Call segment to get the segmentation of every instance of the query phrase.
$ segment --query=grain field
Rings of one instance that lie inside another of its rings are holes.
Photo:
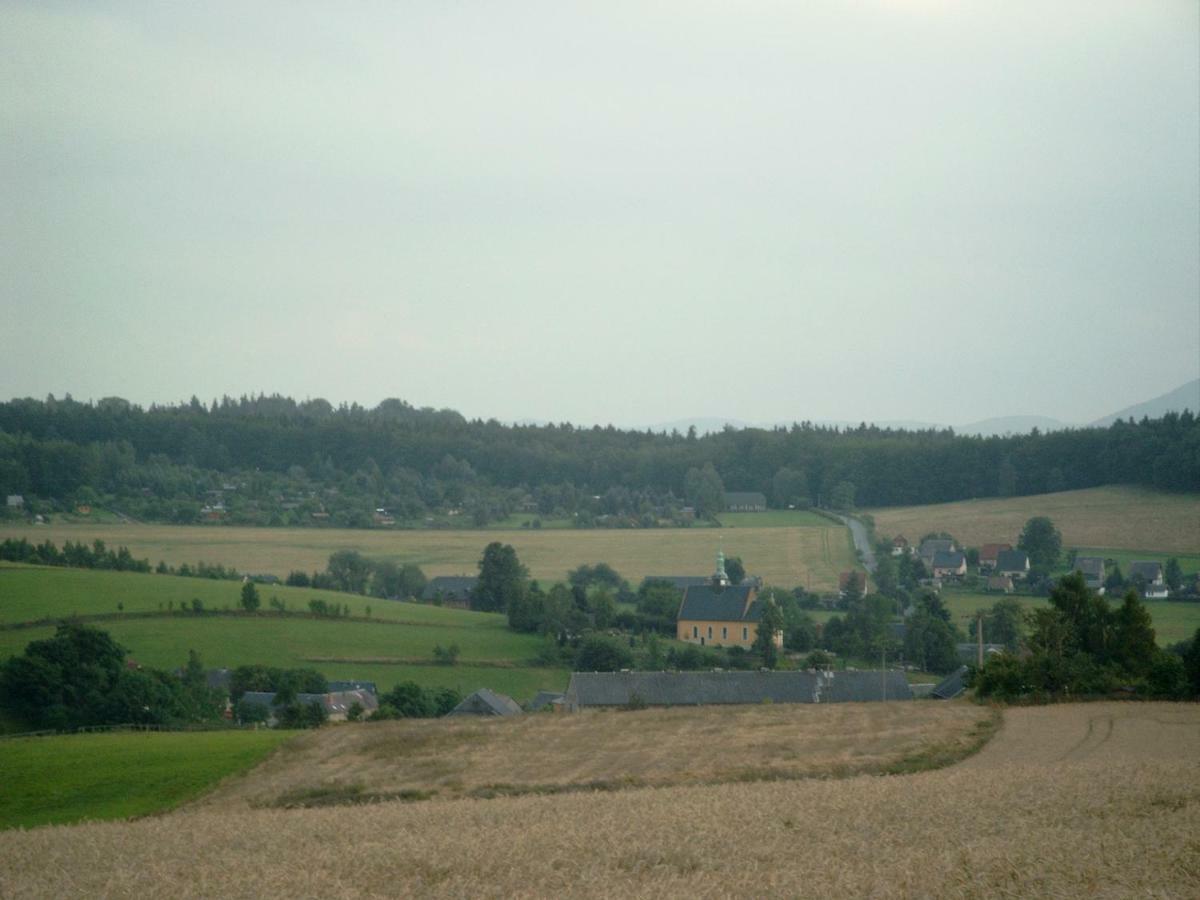
[[[1009,711],[998,739],[969,762],[944,770],[901,776],[682,786],[599,793],[379,804],[325,809],[194,810],[127,823],[93,824],[0,834],[0,890],[8,897],[368,897],[401,896],[727,897],[731,896],[1014,897],[1193,897],[1200,878],[1200,706],[1161,704],[1100,704]],[[1098,718],[1103,735],[1111,716],[1113,736],[1094,746]]]
[[[545,583],[563,580],[570,568],[605,561],[635,585],[646,575],[709,574],[714,568],[717,549],[743,558],[749,571],[778,586],[801,585],[815,592],[836,589],[838,573],[856,564],[847,528],[822,519],[813,519],[817,524],[780,527],[740,527],[722,532],[711,528],[673,529],[463,530],[373,530],[351,529],[53,523],[43,526],[0,524],[0,539],[24,537],[35,542],[104,541],[111,546],[127,545],[135,557],[174,564],[219,563],[246,572],[286,575],[292,569],[308,571],[324,569],[330,555],[339,550],[356,550],[371,557],[418,564],[428,575],[476,574],[483,549],[491,540],[512,544],[533,577]]]
[[[1015,542],[1028,518],[1047,515],[1061,531],[1064,547],[1117,548],[1184,554],[1200,554],[1200,494],[1171,494],[1133,487],[1112,486],[1100,488],[1023,497],[983,499],[922,506],[871,509],[879,536],[903,535],[913,542],[926,533],[948,531],[967,546],[978,546],[990,542]]]

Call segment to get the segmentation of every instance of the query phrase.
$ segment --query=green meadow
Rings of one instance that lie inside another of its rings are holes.
[[[1190,575],[1200,571],[1200,553],[1177,553],[1120,549],[1097,547],[1077,547],[1079,557],[1099,557],[1116,562],[1128,578],[1131,563],[1138,561],[1155,561],[1165,565],[1168,559],[1175,558],[1179,564],[1183,573]],[[1062,572],[1069,571],[1064,564]]]
[[[484,686],[525,700],[539,689],[564,689],[567,671],[531,666],[542,639],[510,631],[504,616],[305,589],[260,586],[265,609],[256,615],[236,614],[240,583],[170,576],[68,569],[7,566],[0,568],[0,624],[76,615],[112,615],[94,624],[112,634],[138,663],[171,670],[186,662],[189,650],[197,651],[207,667],[232,667],[252,663],[285,667],[314,667],[330,678],[374,680],[384,692],[400,681],[413,680],[427,687],[454,686],[466,694]],[[275,594],[294,611],[306,611],[308,599],[317,597],[351,606],[352,616],[332,619],[276,615],[266,608],[266,599]],[[21,653],[27,643],[53,634],[53,625],[0,630],[0,658]],[[438,645],[460,647],[459,664],[451,666],[433,665],[433,648]],[[207,610],[230,609],[230,614],[171,614],[165,610],[189,604],[192,597],[199,597]],[[365,619],[366,606],[371,606],[371,620]]]
[[[120,732],[0,740],[0,770],[4,775],[0,799],[0,829],[131,817],[171,809],[200,795],[223,779],[257,764],[296,732],[265,730],[251,731],[178,732],[170,733]]]
[[[117,613],[119,603],[125,612],[156,612],[189,607],[193,599],[199,599],[206,610],[238,610],[242,584],[238,581],[97,570],[22,566],[0,563],[0,624],[31,621],[47,617]],[[292,612],[306,612],[311,599],[350,607],[352,617],[364,617],[369,606],[371,617],[422,624],[470,627],[484,625],[503,626],[504,616],[404,602],[391,601],[325,590],[259,584],[258,589],[263,611],[270,609],[269,599],[276,597]]]

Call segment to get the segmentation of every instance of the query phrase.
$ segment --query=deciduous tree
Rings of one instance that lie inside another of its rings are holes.
[[[1062,541],[1061,535],[1048,517],[1034,517],[1027,521],[1016,545],[1029,556],[1031,569],[1044,573],[1051,571],[1057,564],[1061,553]]]

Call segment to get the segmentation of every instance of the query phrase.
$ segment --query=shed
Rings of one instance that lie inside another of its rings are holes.
[[[730,512],[752,512],[765,511],[767,507],[766,496],[758,492],[725,492],[724,499],[726,510]]]
[[[557,704],[560,706],[565,697],[564,692],[556,692],[543,690],[538,692],[532,700],[527,704],[526,709],[530,712],[534,712],[553,707]]]
[[[966,689],[966,677],[969,670],[965,665],[960,667],[936,685],[930,693],[932,697],[945,700],[953,699],[963,693]]]
[[[468,605],[473,591],[478,582],[478,577],[472,576],[438,576],[429,580],[422,592],[421,599],[425,602],[441,602],[448,605]]]
[[[508,696],[494,692],[486,688],[482,688],[467,697],[447,714],[451,716],[466,715],[493,716],[505,716],[520,715],[522,711],[520,706]]]

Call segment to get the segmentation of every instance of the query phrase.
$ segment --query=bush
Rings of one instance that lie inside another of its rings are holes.
[[[452,666],[456,664],[460,653],[460,649],[457,644],[450,644],[447,648],[437,643],[433,650],[433,657],[435,662],[440,665],[445,665]]]
[[[627,643],[605,635],[591,634],[582,641],[576,657],[575,668],[579,671],[615,671],[632,667],[632,654]]]
[[[821,650],[815,650],[808,655],[805,664],[805,668],[816,669],[824,669],[832,667],[834,661],[833,657]]]
[[[270,713],[269,708],[264,704],[247,700],[243,698],[234,705],[235,718],[240,722],[248,724],[253,723],[264,723],[268,721]]]

